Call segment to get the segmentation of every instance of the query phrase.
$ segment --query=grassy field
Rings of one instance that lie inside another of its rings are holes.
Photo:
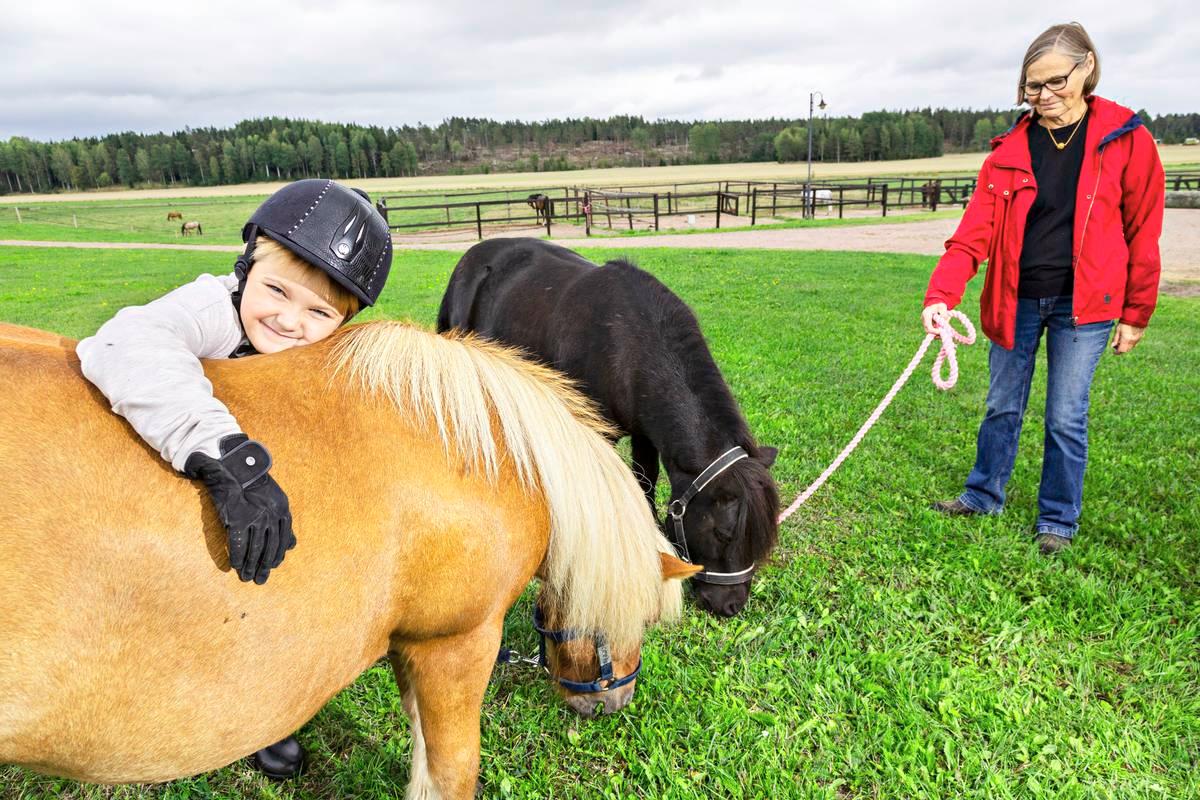
[[[242,196],[174,201],[147,199],[125,202],[91,200],[23,205],[17,209],[0,205],[0,240],[28,241],[240,245],[243,225],[266,196]],[[464,198],[452,197],[398,196],[389,204],[399,207],[389,213],[389,223],[420,226],[393,231],[398,238],[413,233],[449,230],[438,224],[449,216],[458,239],[475,237],[475,206],[438,210],[401,210],[406,206],[483,201],[526,197],[526,190],[498,190]],[[804,220],[792,216],[773,220],[760,217],[759,224],[775,227],[818,227],[916,221],[962,214],[961,206],[949,206],[935,213],[912,207],[889,210],[889,217],[882,218],[877,205],[869,216],[836,218],[836,211],[819,210],[816,219]],[[523,201],[520,205],[483,206],[484,231],[490,235],[505,227],[525,227],[532,236],[544,236],[545,228],[536,226],[531,219],[521,222],[520,217],[532,217],[533,211]],[[625,220],[616,213],[614,230],[605,230],[603,213],[595,216],[597,236],[646,235],[653,218],[636,217],[637,231],[625,230]],[[166,221],[168,211],[180,211],[186,220],[201,221],[204,235],[180,236],[180,221]],[[742,216],[724,216],[722,230],[751,230],[749,211]],[[706,227],[671,229],[663,228],[662,234],[712,232]],[[506,220],[506,214],[519,218],[515,224]],[[562,225],[555,222],[556,235],[561,235]],[[695,203],[713,204],[712,197]]]
[[[485,175],[434,175],[406,178],[347,179],[345,183],[365,189],[373,194],[483,189],[526,188],[579,185],[610,186],[641,184],[665,185],[693,181],[743,180],[788,181],[804,180],[807,174],[807,163],[751,162],[747,163],[577,170],[553,172],[501,173]],[[935,158],[813,165],[814,179],[859,178],[873,176],[928,176],[946,174],[975,174],[982,164],[985,153],[960,153]],[[283,183],[253,183],[239,185],[208,187],[179,187],[138,190],[110,190],[82,193],[5,196],[0,201],[28,202],[142,198],[147,199],[265,195],[277,190]],[[1163,162],[1170,168],[1197,168],[1200,164],[1199,148],[1180,145],[1162,145],[1158,149]]]
[[[745,614],[724,622],[691,610],[679,625],[650,634],[635,704],[619,715],[587,723],[569,712],[540,673],[498,667],[486,697],[483,724],[482,796],[530,798],[1192,798],[1200,796],[1200,575],[1199,432],[1200,300],[1166,297],[1143,344],[1129,357],[1105,356],[1096,377],[1083,528],[1073,549],[1053,561],[1040,558],[1030,543],[1041,452],[1043,379],[1035,387],[1006,514],[982,520],[946,520],[925,509],[929,501],[954,495],[970,466],[986,387],[986,345],[960,350],[960,385],[950,393],[936,392],[922,368],[849,462],[783,529],[781,546],[757,580]],[[781,448],[775,472],[786,502],[820,473],[883,395],[921,340],[916,317],[932,258],[846,253],[646,249],[637,258],[695,307],[713,351],[761,441]],[[295,783],[272,784],[241,763],[199,778],[151,787],[97,788],[0,767],[0,798],[369,798],[398,796],[406,785],[410,739],[390,672],[377,665],[339,695],[298,734],[312,756],[309,772]],[[224,253],[0,249],[0,319],[84,337],[124,304],[145,301],[201,272],[228,269]],[[400,317],[429,326],[456,254],[407,251],[399,255],[381,305],[363,317]],[[535,647],[525,600],[510,615],[506,640],[526,653]],[[964,308],[975,311],[978,281]],[[614,251],[583,250],[597,260]]]

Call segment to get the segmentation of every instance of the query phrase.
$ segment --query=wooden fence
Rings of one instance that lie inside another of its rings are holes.
[[[559,187],[555,189],[463,192],[448,194],[382,196],[375,205],[392,230],[421,233],[474,228],[477,238],[482,239],[485,229],[527,228],[544,227],[550,236],[552,220],[582,219],[584,198],[577,187]],[[443,202],[423,202],[437,197]]]
[[[1200,190],[1200,171],[1188,170],[1166,171],[1166,188],[1173,191],[1190,190]]]
[[[870,177],[843,180],[785,181],[726,180],[624,185],[616,187],[561,187],[499,191],[495,190],[415,195],[386,195],[376,205],[393,230],[418,233],[471,228],[481,240],[488,229],[544,227],[549,235],[554,222],[583,223],[587,235],[600,228],[634,230],[636,223],[658,232],[663,217],[713,215],[716,229],[721,227],[723,217],[749,216],[751,225],[757,225],[762,217],[813,216],[819,211],[843,218],[847,210],[878,211],[882,217],[898,209],[922,208],[932,211],[951,206],[966,206],[976,186],[976,176],[940,176]],[[1179,170],[1166,173],[1166,188],[1173,190],[1200,190],[1200,170]],[[546,199],[535,204],[537,195]]]
[[[673,190],[650,192],[589,188],[584,190],[585,232],[590,236],[593,228],[598,228],[601,217],[606,228],[613,231],[615,217],[619,226],[623,219],[629,230],[634,230],[634,219],[644,219],[647,229],[660,230],[661,219],[665,217],[714,214],[716,228],[720,229],[722,216],[737,216],[739,212],[739,195],[723,191],[719,188],[709,191],[679,191],[680,187],[702,185],[713,186],[712,181],[704,184],[672,184]]]

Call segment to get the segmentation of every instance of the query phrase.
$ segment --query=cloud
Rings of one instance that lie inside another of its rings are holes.
[[[1102,93],[1157,114],[1197,110],[1200,98],[1184,77],[1200,74],[1200,16],[1178,0],[1147,0],[1132,7],[1111,9],[1072,0],[1055,7],[1054,17],[1001,15],[993,3],[927,0],[902,5],[878,0],[814,6],[770,0],[748,6],[704,0],[683,4],[651,0],[556,4],[523,0],[492,5],[447,0],[422,4],[356,0],[334,4],[309,0],[214,0],[199,6],[142,2],[117,6],[76,2],[8,5],[0,31],[0,137],[64,138],[125,130],[159,131],[230,124],[244,118],[272,115],[395,126],[465,116],[519,119],[637,114],[650,118],[799,118],[807,115],[808,92],[821,90],[833,116],[888,107],[1008,107],[1023,48],[1048,24],[1076,17],[1088,26],[1104,59]]]

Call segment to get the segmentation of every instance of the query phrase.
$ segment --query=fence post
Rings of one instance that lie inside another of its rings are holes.
[[[590,191],[585,190],[584,197],[584,202],[583,213],[585,225],[585,236],[590,237],[591,221],[591,204]]]
[[[19,207],[13,207],[16,214],[17,223],[22,225],[22,221],[20,213]]]
[[[753,227],[756,223],[757,201],[757,187],[753,187],[751,195],[751,224]]]
[[[889,192],[889,184],[883,183],[881,191],[881,196],[882,216],[887,217],[888,196]]]
[[[844,186],[839,186],[839,196],[838,200],[839,218],[840,219],[844,218]]]
[[[772,183],[772,217],[777,216],[776,212],[777,192],[777,183]]]
[[[475,205],[476,212],[477,234],[479,239],[483,240],[482,229],[481,208],[478,202]],[[447,208],[447,214],[449,214],[449,208]]]
[[[721,215],[721,195],[718,190],[716,197],[716,228],[719,229],[720,227]]]
[[[548,239],[552,236],[551,229],[551,219],[553,215],[554,199],[547,196],[545,206],[545,225]]]
[[[376,203],[377,210],[385,220],[385,223],[390,223],[388,215],[388,209],[382,197],[381,200]]]
[[[654,194],[654,228],[657,233],[659,230],[659,195],[656,191]]]

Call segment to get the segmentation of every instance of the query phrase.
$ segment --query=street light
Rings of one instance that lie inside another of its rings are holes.
[[[814,97],[820,96],[820,101],[817,107],[824,112],[827,106],[821,91],[810,92],[810,103],[808,119],[807,181],[805,188],[805,218],[811,218],[815,215],[815,206],[811,184],[812,180],[812,157]]]

